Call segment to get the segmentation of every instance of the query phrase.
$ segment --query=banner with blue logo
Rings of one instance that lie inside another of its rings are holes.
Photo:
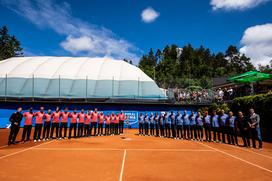
[[[136,111],[124,111],[124,113],[126,117],[125,123],[125,127],[132,128],[137,128],[138,126],[138,112]]]
[[[183,111],[187,109],[189,114],[191,110],[197,110],[197,108],[195,107],[186,108],[185,106],[180,106],[172,107],[174,106],[156,105],[149,106],[147,105],[117,105],[119,104],[111,105],[102,105],[80,104],[65,104],[43,103],[19,103],[13,102],[15,103],[9,102],[10,103],[0,102],[0,128],[7,128],[9,125],[9,118],[13,112],[15,112],[18,107],[23,107],[23,112],[27,112],[29,107],[33,107],[33,112],[38,112],[41,105],[45,108],[45,113],[49,108],[53,111],[55,111],[56,106],[60,106],[62,112],[66,106],[69,108],[69,112],[72,112],[75,107],[79,113],[82,108],[84,108],[86,113],[88,109],[94,110],[94,108],[98,108],[98,112],[103,111],[104,115],[109,115],[112,113],[117,114],[121,112],[122,109],[125,114],[127,119],[126,118],[124,127],[138,128],[138,117],[140,113],[151,115],[149,114],[153,113],[168,112],[172,111],[175,113],[178,111]],[[20,125],[23,126],[24,124],[24,117]],[[32,124],[35,125],[35,117]],[[70,121],[68,119],[68,127]]]

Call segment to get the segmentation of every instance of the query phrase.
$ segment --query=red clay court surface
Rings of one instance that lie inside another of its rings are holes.
[[[32,142],[9,146],[5,146],[8,133],[7,129],[1,129],[0,134],[0,180],[26,180],[30,181],[35,180],[89,180],[131,181],[150,180],[243,180],[272,180],[272,144],[268,143],[264,143],[264,150],[261,151],[257,150],[222,144],[169,139],[153,137],[136,136],[137,130],[125,130],[125,134],[121,136],[97,137],[85,138],[66,140],[57,140],[42,142],[35,144]],[[20,139],[21,133],[18,134]]]

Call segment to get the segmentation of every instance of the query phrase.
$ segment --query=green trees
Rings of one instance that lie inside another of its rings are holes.
[[[259,70],[264,73],[268,73],[272,74],[272,60],[270,60],[270,64],[268,65],[264,65],[266,66],[259,65]]]
[[[250,63],[250,59],[244,55],[239,53],[239,52],[235,46],[229,46],[225,53],[220,52],[215,54],[211,52],[208,48],[201,46],[198,48],[194,48],[189,44],[181,48],[176,45],[166,46],[163,50],[159,50],[154,54],[153,49],[150,49],[150,51],[147,55],[143,55],[139,63],[139,68],[152,78],[154,78],[155,74],[155,80],[157,84],[161,87],[165,88],[169,88],[195,86],[200,86],[204,88],[210,88],[212,85],[211,78],[216,77],[228,76],[237,74],[245,72],[251,70],[255,70],[254,66]]]
[[[6,26],[2,26],[4,27],[0,28],[0,61],[4,59],[5,59],[16,56],[22,56],[23,54],[20,42],[17,40],[15,36],[11,35],[8,34],[8,30]]]
[[[143,55],[143,57],[142,57],[140,62],[139,63],[139,68],[143,70],[144,70],[145,73],[150,77],[154,78],[155,68],[157,63],[157,59],[154,54],[153,49],[150,49],[150,51],[148,55]]]
[[[229,65],[228,68],[229,68],[228,72],[231,73],[229,74],[236,73],[234,74],[239,73],[237,74],[242,73],[247,71],[254,70],[255,69],[253,65],[250,63],[250,59],[243,54],[240,54],[237,48],[236,47],[231,45],[231,47],[230,45],[226,51],[225,56],[228,61]]]

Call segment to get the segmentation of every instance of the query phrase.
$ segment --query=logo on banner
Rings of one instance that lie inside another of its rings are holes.
[[[127,112],[125,111],[124,113],[127,119],[126,122],[126,124],[131,126],[133,127],[138,126],[138,112],[134,111],[130,111],[129,113],[129,111]]]

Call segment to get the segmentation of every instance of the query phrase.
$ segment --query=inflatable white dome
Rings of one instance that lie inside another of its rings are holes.
[[[22,98],[26,97],[45,98],[118,98],[165,99],[165,96],[153,80],[149,77],[137,67],[130,64],[124,61],[107,58],[72,57],[71,57],[16,57],[7,59],[0,62],[0,97],[17,97]]]

